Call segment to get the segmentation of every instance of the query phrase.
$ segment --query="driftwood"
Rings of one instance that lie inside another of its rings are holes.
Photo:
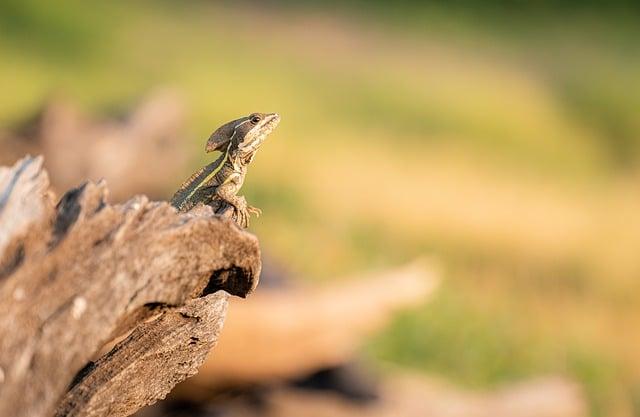
[[[228,220],[214,216],[210,209],[202,208],[187,214],[179,214],[166,203],[151,202],[141,195],[121,205],[108,205],[105,183],[88,183],[66,193],[56,205],[40,158],[26,157],[11,168],[0,168],[0,416],[125,416],[165,396],[174,385],[195,373],[209,351],[216,343],[226,312],[228,293],[245,297],[255,286],[260,269],[260,257],[257,239]],[[99,355],[115,339],[119,340],[106,354]]]

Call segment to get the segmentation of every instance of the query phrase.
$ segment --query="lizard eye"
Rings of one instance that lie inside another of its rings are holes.
[[[260,123],[261,117],[258,115],[252,115],[250,119],[251,123],[253,124],[257,124],[259,121]]]

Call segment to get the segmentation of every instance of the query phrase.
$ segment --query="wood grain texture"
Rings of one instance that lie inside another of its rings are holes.
[[[55,416],[126,416],[164,396],[178,383],[196,373],[198,368],[203,362],[207,353],[215,344],[223,324],[227,305],[227,295],[221,291],[204,297],[188,301],[182,308],[164,308],[152,319],[137,326],[130,336],[118,344],[108,353],[88,366],[61,402]]]
[[[228,220],[217,217],[206,207],[181,215],[165,202],[150,202],[145,196],[136,196],[122,205],[107,204],[107,189],[104,183],[87,183],[66,193],[56,205],[48,188],[48,178],[42,167],[42,159],[26,157],[11,168],[0,168],[0,416],[45,416],[56,415],[127,416],[142,406],[163,398],[176,383],[194,374],[217,339],[225,314],[228,294],[220,290],[244,297],[255,288],[260,270],[260,253],[257,239]],[[103,356],[90,363],[106,343],[126,331],[128,335]]]

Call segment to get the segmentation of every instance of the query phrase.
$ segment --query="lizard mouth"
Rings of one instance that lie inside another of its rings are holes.
[[[259,136],[261,137],[261,140],[264,140],[278,125],[280,121],[280,116],[276,113],[272,113],[265,116],[264,124],[262,126],[259,132]]]
[[[276,113],[266,114],[260,125],[253,134],[240,144],[238,147],[239,150],[247,151],[248,150],[255,151],[264,141],[267,137],[278,125],[280,120],[280,116]]]
[[[280,117],[278,113],[272,113],[267,116],[268,120],[265,126],[268,130],[268,134],[269,133],[278,125],[280,121]]]

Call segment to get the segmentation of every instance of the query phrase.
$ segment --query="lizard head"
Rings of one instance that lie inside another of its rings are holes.
[[[273,131],[280,121],[280,116],[276,113],[252,113],[251,115],[237,119],[227,123],[216,130],[209,138],[206,145],[206,152],[221,150],[227,147],[232,140],[236,143],[239,148],[252,148],[256,149],[269,133]]]

